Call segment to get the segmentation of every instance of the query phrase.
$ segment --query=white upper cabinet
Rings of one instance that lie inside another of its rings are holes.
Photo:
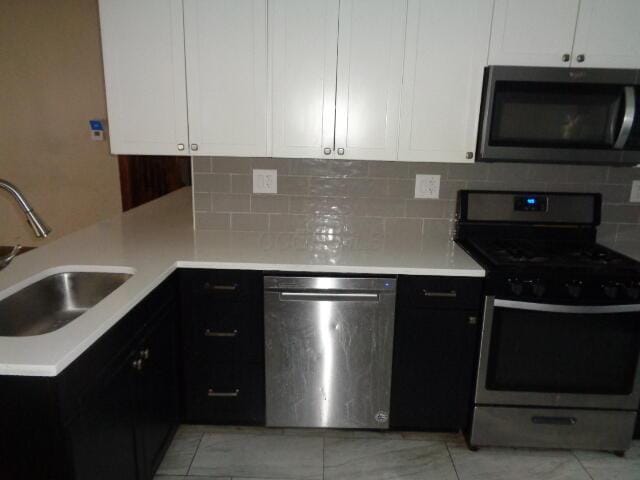
[[[335,96],[336,84],[336,57],[337,53],[339,0],[269,0],[269,25],[272,59],[272,151],[274,156],[285,157],[306,157],[317,158],[326,155],[323,150],[327,149],[327,156],[333,156],[334,146]]]
[[[182,0],[100,0],[99,4],[111,150],[113,154],[188,155],[187,104],[186,100]]]
[[[482,89],[483,70],[486,65],[491,25],[492,0],[460,0],[456,1],[430,0],[409,0],[399,146],[398,159],[405,161],[458,162],[472,162],[476,147],[477,131]]]
[[[640,0],[581,0],[579,18],[575,38],[572,66],[579,67],[610,68],[640,68]]]
[[[266,0],[184,0],[184,16],[188,110],[191,152],[204,155],[252,156],[264,156],[268,154],[267,141],[268,80],[267,69],[267,21]]]
[[[547,66],[553,67],[568,66],[571,58],[576,22],[581,0],[496,0],[492,28],[489,64],[498,65]]]
[[[397,156],[398,128],[400,107],[400,96],[402,84],[405,32],[407,11],[407,0],[341,0],[340,7],[336,109],[335,147],[338,157],[377,160],[395,160]]]

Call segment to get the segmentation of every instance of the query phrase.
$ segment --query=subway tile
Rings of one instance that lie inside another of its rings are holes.
[[[211,161],[210,157],[192,157],[192,165],[194,173],[207,173],[211,172]]]
[[[609,167],[608,174],[607,183],[619,184],[624,183],[630,182],[634,180],[640,180],[640,168],[616,167]]]
[[[292,159],[284,158],[261,157],[252,159],[252,169],[272,169],[277,170],[278,176],[284,175],[288,175],[290,172]]]
[[[379,161],[370,161],[368,167],[368,176],[374,178],[380,177],[381,178],[407,178],[409,175],[409,163],[405,162]]]
[[[229,230],[230,226],[230,215],[228,214],[211,213],[197,212],[195,215],[196,228],[204,229],[217,230]]]
[[[592,191],[602,193],[604,203],[625,203],[629,202],[631,190],[631,183],[619,185],[608,184],[588,185],[585,188],[586,191]]]
[[[414,197],[415,191],[415,179],[397,179],[393,178],[388,180],[388,196],[392,197],[396,197],[406,199],[410,199]]]
[[[253,179],[252,175],[246,175],[234,174],[230,176],[231,182],[231,192],[239,194],[242,193],[252,193],[253,189]]]
[[[407,201],[407,217],[434,218],[444,218],[448,202],[444,200],[415,199]]]
[[[366,177],[368,173],[368,162],[359,160],[307,159],[297,159],[291,163],[291,175],[315,176],[336,177]]]
[[[422,220],[415,218],[387,218],[385,221],[385,247],[388,249],[413,250],[420,250],[422,242]]]
[[[405,201],[400,199],[386,198],[359,198],[355,200],[355,207],[354,214],[362,216],[391,217],[405,217]]]
[[[193,201],[194,211],[207,212],[211,210],[211,198],[209,193],[194,193]]]
[[[269,230],[273,232],[303,232],[307,231],[307,226],[312,222],[314,217],[309,215],[276,214],[271,214],[269,217]]]
[[[444,163],[419,162],[409,163],[409,177],[415,179],[415,174],[441,175],[441,177],[445,178],[448,174],[449,165]]]
[[[212,212],[250,212],[250,195],[222,194],[212,194]]]
[[[258,213],[287,213],[289,210],[289,197],[282,195],[270,195],[267,194],[263,195],[251,195],[251,211]]]
[[[212,165],[212,172],[217,173],[233,173],[250,174],[251,172],[253,159],[248,157],[211,157]]]
[[[615,240],[617,242],[637,242],[637,244],[640,244],[640,226],[637,224],[618,224],[617,229]],[[600,235],[600,231],[604,225],[610,225],[608,224],[603,224],[598,228],[598,232]]]
[[[296,196],[290,197],[290,213],[322,214],[345,215],[350,215],[354,214],[355,206],[355,199],[351,199],[328,197]]]
[[[506,183],[520,182],[521,183],[529,181],[529,165],[522,163],[492,163],[489,168],[489,173],[488,177],[490,181]]]
[[[599,166],[588,166],[572,165],[568,171],[568,183],[578,183],[582,184],[587,183],[603,183],[607,181],[608,171],[607,167]]]
[[[231,229],[234,231],[268,231],[268,215],[264,214],[246,213],[231,213]]]
[[[278,178],[278,193],[288,195],[309,195],[309,177],[299,176],[283,176]]]
[[[616,237],[618,229],[618,224],[612,223],[603,223],[598,226],[597,231],[597,241],[602,242],[611,243],[616,241]]]
[[[448,179],[453,180],[479,180],[477,181],[488,180],[489,164],[485,163],[475,163],[473,164],[452,164],[448,165],[447,174]]]
[[[610,223],[638,223],[640,220],[640,205],[618,205],[604,204],[603,206],[602,213],[603,221]]]
[[[556,165],[534,164],[529,166],[528,179],[534,182],[557,183],[564,183],[568,182],[568,175],[569,167],[564,165]]]
[[[226,174],[194,174],[194,191],[199,192],[226,193],[231,192],[231,177]]]
[[[447,219],[423,219],[423,242],[427,247],[433,239],[441,240],[443,238],[449,238],[453,237],[454,221],[452,218]]]
[[[346,197],[381,197],[386,195],[387,189],[387,181],[383,179],[353,178],[312,177],[309,181],[309,191],[310,195],[319,196]]]
[[[443,181],[441,182],[439,195],[440,199],[447,199],[449,200],[457,198],[457,194],[459,190],[465,189],[466,185],[466,182],[458,180],[453,181],[449,180],[447,181]]]

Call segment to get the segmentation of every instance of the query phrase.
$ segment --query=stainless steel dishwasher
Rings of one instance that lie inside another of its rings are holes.
[[[266,421],[268,426],[283,427],[388,428],[395,305],[396,280],[391,278],[283,277],[268,276],[264,278],[265,318],[266,391]]]

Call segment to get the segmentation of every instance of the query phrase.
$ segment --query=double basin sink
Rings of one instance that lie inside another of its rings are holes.
[[[0,300],[0,336],[19,337],[40,335],[55,331],[71,322],[91,308],[129,279],[134,274],[129,272],[80,271],[64,271],[51,274],[5,297]]]

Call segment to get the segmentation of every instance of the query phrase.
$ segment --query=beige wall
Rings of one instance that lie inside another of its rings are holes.
[[[119,212],[121,208],[117,161],[108,151],[108,142],[94,142],[89,139],[88,120],[92,118],[106,118],[106,111],[101,60],[97,0],[0,0],[0,177],[15,183],[25,194],[53,230],[49,241]],[[40,245],[44,241],[36,240],[16,205],[5,192],[0,191],[0,244]]]

